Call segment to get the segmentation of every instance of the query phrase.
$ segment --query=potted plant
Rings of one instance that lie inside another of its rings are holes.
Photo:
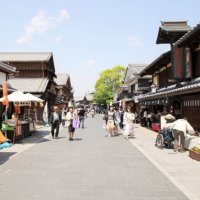
[[[200,161],[200,146],[197,146],[193,147],[193,148],[189,150],[189,157],[192,157],[190,158],[197,160],[195,161]]]

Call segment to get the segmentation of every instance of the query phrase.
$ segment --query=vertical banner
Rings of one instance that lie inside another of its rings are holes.
[[[183,48],[174,47],[173,50],[173,75],[175,79],[183,79],[184,75],[184,67],[183,63],[184,57],[184,52]]]
[[[185,48],[185,78],[187,79],[192,78],[192,60],[191,49],[189,48]]]
[[[48,123],[48,103],[47,100],[43,111],[43,118],[44,122]]]
[[[188,79],[192,77],[192,59],[191,52],[190,48],[182,48],[174,47],[173,50],[173,75],[175,79],[180,79],[180,80],[184,79]]]

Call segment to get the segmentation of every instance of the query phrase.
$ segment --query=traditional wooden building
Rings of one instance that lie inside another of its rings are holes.
[[[64,105],[68,106],[68,103],[73,100],[72,86],[71,85],[70,76],[67,74],[56,74],[57,76],[57,78],[54,78],[55,82],[56,82],[57,86],[56,86],[58,90],[56,97],[55,105],[59,105],[61,107],[65,106]]]
[[[9,83],[12,84],[12,87],[25,92],[30,91],[28,92],[35,91],[31,92],[39,96],[40,98],[44,99],[45,103],[48,102],[48,113],[50,114],[52,106],[53,106],[56,98],[56,84],[53,79],[56,77],[53,56],[53,52],[0,52],[0,61],[4,63],[8,64],[13,67],[15,67],[18,72],[17,80],[9,80]],[[42,114],[43,108],[40,108],[37,116],[38,120],[42,120]]]
[[[196,129],[200,130],[200,119],[197,113],[199,113],[200,111],[200,24],[197,24],[197,26],[187,33],[175,43],[173,45],[174,50],[176,50],[174,53],[174,58],[173,62],[175,67],[174,72],[179,72],[180,76],[181,77],[175,77],[178,78],[179,82],[183,81],[187,82],[187,85],[183,84],[182,90],[180,94],[181,96],[181,114],[189,120]],[[178,51],[178,56],[177,54]]]
[[[147,75],[147,76],[140,77],[140,73],[148,66],[145,64],[129,64],[127,68],[125,73],[124,84],[115,90],[115,93],[114,98],[115,96],[114,103],[120,104],[120,106],[130,105],[131,106],[138,112],[140,111],[139,101],[138,100],[138,96],[144,92],[147,92],[149,88],[150,84],[151,76]]]
[[[175,42],[173,43],[172,47],[172,51],[168,52],[164,54],[151,64],[147,68],[143,73],[143,75],[152,73],[153,77],[152,82],[157,86],[156,90],[153,90],[149,93],[143,95],[140,99],[141,103],[145,105],[161,104],[164,105],[178,118],[186,117],[195,129],[200,130],[200,119],[197,114],[200,109],[200,72],[199,68],[200,60],[200,27],[199,23],[196,27],[189,31]],[[160,85],[160,81],[156,82],[156,80],[162,80]],[[162,60],[163,63],[159,65],[159,64]],[[168,54],[171,53],[171,56]]]
[[[171,45],[175,42],[191,29],[191,28],[187,23],[187,21],[161,21],[161,26],[159,28],[158,34],[156,42],[158,44],[171,44]]]
[[[162,95],[159,95],[159,92],[164,90],[168,90],[170,89],[170,85],[174,84],[173,81],[172,69],[171,58],[171,50],[167,52],[162,54],[144,69],[140,74],[140,76],[152,75],[151,86],[150,84],[149,90],[148,92],[143,94],[140,98],[140,104],[149,108],[150,110],[155,111],[163,111],[166,105],[170,105],[173,101],[169,103],[169,99]]]
[[[89,92],[85,94],[85,96],[89,105],[92,105],[93,104],[94,96],[94,92]]]

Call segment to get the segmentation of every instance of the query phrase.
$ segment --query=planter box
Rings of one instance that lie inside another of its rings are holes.
[[[195,152],[191,150],[189,150],[189,157],[190,157],[195,160],[198,161],[200,161],[200,154]]]

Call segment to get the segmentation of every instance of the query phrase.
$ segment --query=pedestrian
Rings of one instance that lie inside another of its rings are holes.
[[[61,114],[61,119],[62,125],[64,128],[66,119],[67,110],[65,105],[62,109]]]
[[[124,110],[121,106],[119,110],[120,117],[120,121],[119,126],[122,131],[124,126],[123,124],[124,118],[123,120],[124,116]]]
[[[85,111],[84,107],[81,107],[81,108],[78,113],[79,121],[79,129],[80,127],[84,128],[84,123],[86,111]]]
[[[105,128],[106,130],[108,119],[108,112],[107,108],[104,112],[103,117],[103,128]]]
[[[104,111],[103,120],[105,120],[105,124],[107,125],[108,119],[108,110],[107,109]]]
[[[120,121],[120,113],[118,108],[115,108],[114,111],[115,115],[114,126],[115,124],[114,134],[117,135],[118,133]]]
[[[147,120],[148,110],[146,109],[144,109],[143,116],[143,120],[142,118],[143,122],[143,126],[146,127],[147,125]]]
[[[174,139],[174,152],[176,152],[178,151],[179,143],[180,145],[180,151],[181,153],[185,152],[184,143],[185,145],[185,139],[187,132],[190,134],[195,135],[195,132],[193,128],[185,118],[183,119],[179,119],[171,123],[168,123],[164,126],[167,128],[172,128],[172,131]],[[172,117],[174,117],[170,114],[169,114],[165,116],[165,119],[168,120]]]
[[[51,126],[51,130],[52,138],[58,138],[59,131],[60,119],[59,115],[59,111],[58,107],[55,106],[53,112],[51,114],[50,118]],[[54,134],[55,129],[56,131]]]
[[[68,110],[66,117],[66,125],[68,128],[69,137],[69,141],[73,141],[74,134],[75,130],[75,127],[73,127],[73,122],[76,118],[76,113],[75,113],[73,108],[71,106]]]
[[[113,136],[115,129],[115,124],[114,123],[115,119],[115,115],[113,107],[111,106],[108,112],[108,116],[107,127],[108,137],[109,137]]]
[[[124,123],[125,127],[124,136],[126,139],[130,139],[128,138],[133,137],[135,136],[134,133],[134,125],[135,115],[132,111],[132,109],[129,105],[129,107],[127,107],[127,111],[124,114]]]
[[[91,111],[92,118],[94,118],[95,113],[95,109],[93,107]]]

